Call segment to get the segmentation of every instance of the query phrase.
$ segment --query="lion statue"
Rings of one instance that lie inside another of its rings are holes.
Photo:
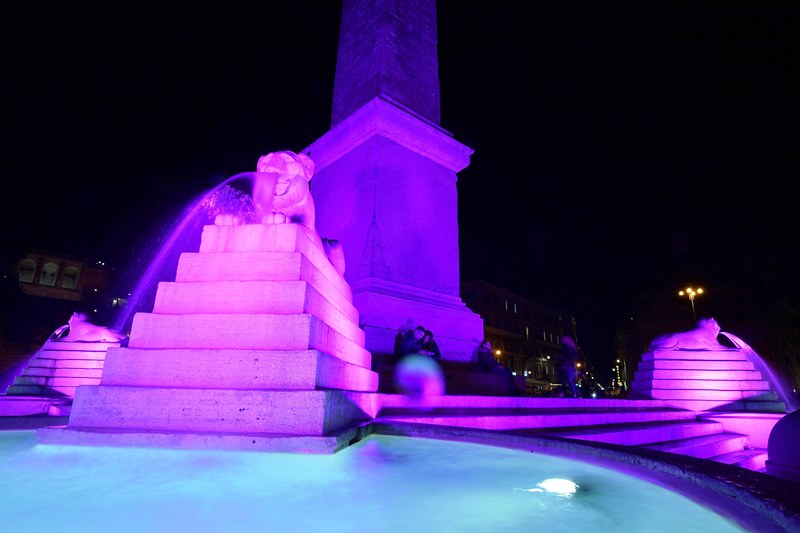
[[[292,222],[303,224],[313,231],[315,227],[315,208],[308,183],[314,172],[314,163],[307,155],[294,153],[289,151],[281,151],[267,154],[259,158],[257,165],[257,171],[253,186],[253,198],[263,217],[262,221],[267,224]]]
[[[649,345],[649,351],[660,350],[710,350],[731,349],[719,343],[717,338],[720,333],[721,329],[717,322],[714,318],[701,318],[696,322],[696,327],[688,331],[661,335],[655,337]]]
[[[67,334],[57,340],[66,341],[95,342],[119,342],[126,338],[127,336],[105,327],[96,325],[90,322],[88,316],[84,313],[78,312],[74,312],[68,321],[69,330]]]
[[[341,245],[337,240],[321,238],[316,231],[314,202],[310,191],[309,182],[314,173],[315,166],[313,160],[305,154],[299,154],[289,151],[279,151],[260,156],[253,181],[252,197],[261,223],[270,224],[296,223],[305,226],[311,233],[314,240],[324,251],[330,261],[339,274],[344,275],[345,259]],[[215,221],[215,225],[234,225],[242,223],[241,218],[231,215],[218,215]]]

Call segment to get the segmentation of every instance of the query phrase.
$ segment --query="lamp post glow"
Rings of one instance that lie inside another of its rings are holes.
[[[689,286],[687,289],[679,291],[679,296],[688,296],[691,303],[693,318],[696,322],[697,319],[696,316],[694,300],[695,296],[703,293],[703,289],[701,288],[694,289]]]

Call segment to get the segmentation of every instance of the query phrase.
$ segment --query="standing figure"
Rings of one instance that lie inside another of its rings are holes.
[[[580,359],[580,356],[574,341],[568,334],[561,337],[561,343],[559,353],[559,380],[562,384],[562,387],[565,391],[565,396],[570,395],[575,398],[580,398],[581,395],[576,383],[577,376],[576,373],[576,366]]]

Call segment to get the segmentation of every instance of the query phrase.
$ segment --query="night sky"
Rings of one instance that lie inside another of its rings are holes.
[[[483,279],[555,309],[571,309],[585,335],[580,341],[591,354],[611,354],[615,326],[634,295],[641,290],[699,284],[710,289],[729,283],[758,288],[756,278],[766,277],[793,300],[800,294],[795,268],[797,242],[798,114],[799,16],[797,4],[758,2],[556,2],[527,4],[524,13],[505,3],[447,0],[438,2],[442,126],[474,151],[470,165],[458,175],[461,279]],[[27,247],[54,250],[123,265],[140,253],[141,240],[166,225],[192,198],[238,172],[253,170],[260,154],[280,150],[301,150],[329,131],[341,3],[294,1],[279,6],[151,2],[5,2],[2,7],[2,228],[0,250],[5,265]]]

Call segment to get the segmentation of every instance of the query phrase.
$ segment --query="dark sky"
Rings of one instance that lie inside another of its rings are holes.
[[[458,181],[462,279],[484,279],[551,307],[571,309],[587,334],[582,343],[593,353],[609,353],[617,318],[624,314],[631,296],[640,290],[696,283],[709,287],[726,283],[750,284],[765,274],[793,299],[799,294],[795,268],[797,242],[798,114],[799,9],[790,2],[546,2],[526,4],[524,12],[504,3],[445,0],[438,3],[442,126],[475,152]],[[280,6],[167,2],[64,2],[6,1],[0,9],[2,53],[2,260],[14,259],[21,248],[36,247],[123,262],[137,253],[136,242],[170,220],[190,199],[236,173],[253,170],[259,155],[276,150],[301,150],[329,130],[341,3],[293,0]]]

